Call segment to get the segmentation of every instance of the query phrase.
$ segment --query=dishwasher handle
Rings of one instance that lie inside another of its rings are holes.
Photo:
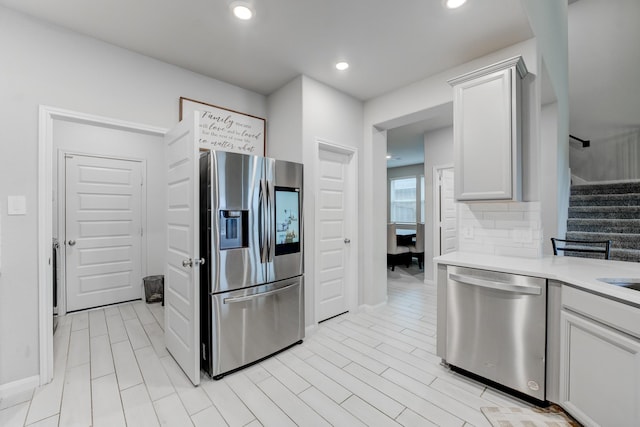
[[[541,295],[542,291],[541,287],[533,285],[526,285],[514,284],[497,281],[485,280],[470,276],[450,273],[449,278],[454,281],[465,284],[477,286],[491,289],[509,292],[532,295]]]

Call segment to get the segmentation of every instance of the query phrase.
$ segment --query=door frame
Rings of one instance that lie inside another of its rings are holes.
[[[442,245],[440,229],[440,215],[441,211],[440,200],[440,196],[439,198],[441,184],[439,178],[440,171],[447,169],[454,169],[454,164],[444,164],[442,165],[434,165],[432,169],[432,174],[433,189],[432,193],[433,219],[433,256],[435,257],[440,256],[440,249]]]
[[[37,245],[38,307],[39,318],[38,322],[39,342],[39,384],[43,385],[51,381],[53,377],[53,307],[52,284],[51,253],[53,230],[53,155],[54,137],[53,126],[54,120],[69,121],[101,127],[114,128],[130,132],[163,137],[167,129],[100,116],[72,111],[44,105],[39,105],[38,152],[38,200],[37,204],[38,218]]]
[[[350,159],[347,165],[347,187],[346,192],[347,208],[350,214],[347,220],[350,225],[350,262],[345,267],[347,288],[345,291],[347,300],[347,310],[354,312],[358,309],[359,278],[358,271],[359,260],[358,217],[358,152],[357,148],[334,143],[320,138],[316,138],[316,150],[314,162],[314,190],[319,189],[320,151],[328,151],[345,155]],[[317,325],[319,321],[320,286],[318,286],[320,273],[319,268],[319,263],[315,260],[313,273],[314,285],[314,324]],[[317,205],[314,204],[314,254],[319,254],[319,236],[320,225]]]
[[[58,315],[66,315],[67,298],[66,267],[66,252],[63,248],[65,245],[65,239],[60,238],[66,235],[66,174],[65,159],[67,155],[72,156],[81,156],[106,159],[129,161],[141,163],[141,171],[143,183],[141,190],[141,214],[140,222],[143,232],[141,239],[141,260],[146,260],[147,256],[147,242],[145,233],[147,229],[147,194],[146,186],[147,188],[146,174],[147,168],[146,159],[121,157],[105,156],[75,151],[58,150],[57,190],[58,236],[60,246],[60,250],[58,254],[58,263],[62,267],[59,271],[60,276],[60,280],[58,284]],[[147,276],[147,263],[142,261],[141,268],[141,277]],[[144,295],[142,286],[140,292],[141,298]]]

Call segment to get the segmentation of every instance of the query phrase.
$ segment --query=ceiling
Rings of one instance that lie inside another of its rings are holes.
[[[398,167],[424,163],[424,134],[428,132],[453,125],[453,106],[451,102],[434,108],[429,111],[425,118],[417,122],[387,130],[387,155],[392,157],[387,159],[387,168]]]
[[[246,23],[231,17],[228,0],[0,0],[0,4],[69,29],[186,69],[266,95],[271,94],[301,73],[361,100],[367,100],[494,51],[533,37],[520,0],[471,0],[458,10],[445,10],[441,0],[255,0],[256,18]],[[333,65],[340,60],[347,60],[351,66],[346,72],[338,72]]]
[[[233,19],[229,13],[229,0],[0,0],[2,5],[104,41],[268,96],[301,73],[364,101],[533,36],[520,0],[469,0],[468,4],[455,11],[444,10],[441,0],[404,0],[400,1],[363,0],[255,0],[256,19],[248,23]],[[640,68],[640,49],[634,46],[640,36],[637,19],[640,15],[640,0],[569,0],[570,133],[582,138],[596,140],[640,127],[640,85],[637,81],[637,72]],[[405,159],[423,156],[420,152],[410,153],[410,147],[421,151],[422,133],[451,124],[451,115],[447,113],[438,120],[434,119],[389,131],[389,147],[399,144],[400,151],[393,156]],[[339,72],[332,66],[339,60],[348,60],[352,66],[345,72]]]
[[[637,46],[640,36],[640,26],[637,21],[640,16],[640,0],[579,0],[569,0],[568,25],[570,133],[595,144],[614,139],[613,137],[630,133],[640,133],[640,85],[638,73],[640,69],[640,50]],[[419,123],[388,132],[388,152],[394,157],[400,157],[400,161],[388,160],[387,167],[393,167],[421,163],[424,156],[423,133],[443,125],[443,122],[431,127],[429,123]],[[543,94],[543,102],[553,97]],[[543,88],[551,88],[550,83],[544,83]],[[414,159],[413,164],[407,159]]]

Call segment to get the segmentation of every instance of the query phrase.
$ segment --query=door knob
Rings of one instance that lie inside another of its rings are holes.
[[[74,246],[76,243],[76,241],[74,240],[69,240],[68,243],[69,246]]]
[[[194,260],[190,259],[186,259],[182,261],[182,266],[185,267],[190,267],[204,265],[205,263],[205,259],[203,258],[199,258],[201,259],[196,259]]]
[[[350,243],[350,239],[349,238],[345,238],[344,241],[345,245],[346,244]]]

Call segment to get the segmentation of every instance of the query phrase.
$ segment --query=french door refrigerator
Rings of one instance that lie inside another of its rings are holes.
[[[204,259],[200,276],[200,302],[201,366],[212,378],[219,379],[226,374],[267,357],[301,341],[304,337],[303,238],[302,227],[302,190],[303,168],[301,164],[228,152],[210,151],[200,155],[200,254]]]

